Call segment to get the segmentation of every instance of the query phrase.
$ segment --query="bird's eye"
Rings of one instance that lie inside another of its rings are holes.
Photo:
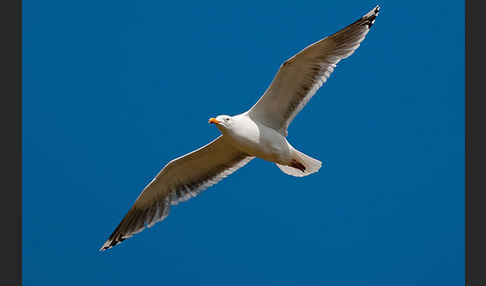
[[[225,121],[229,121],[229,118],[225,118]]]

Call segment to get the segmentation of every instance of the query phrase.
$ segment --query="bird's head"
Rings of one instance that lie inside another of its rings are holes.
[[[210,118],[208,122],[211,124],[215,124],[218,129],[221,130],[221,131],[230,129],[233,123],[233,117],[226,115],[219,115],[215,118]]]

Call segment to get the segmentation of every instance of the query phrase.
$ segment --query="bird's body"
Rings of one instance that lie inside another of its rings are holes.
[[[315,173],[321,168],[321,162],[295,149],[287,140],[287,129],[294,118],[326,81],[339,61],[351,55],[359,46],[377,17],[379,10],[378,6],[350,25],[330,36],[326,37],[304,49],[283,63],[264,95],[247,111],[236,116],[221,115],[208,121],[217,126],[222,135],[203,147],[169,162],[144,189],[123,219],[100,250],[106,250],[159,221],[163,220],[169,214],[170,206],[189,199],[242,167],[256,157],[276,164],[284,173],[292,176],[301,177]]]

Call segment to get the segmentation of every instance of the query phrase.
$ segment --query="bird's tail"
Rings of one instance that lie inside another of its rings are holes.
[[[307,155],[295,149],[292,150],[293,155],[293,159],[289,165],[276,164],[283,172],[287,174],[292,176],[301,177],[309,175],[318,171],[322,167],[322,162]]]

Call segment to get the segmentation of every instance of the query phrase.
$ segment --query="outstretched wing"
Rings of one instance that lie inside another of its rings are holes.
[[[350,25],[336,33],[317,42],[307,47],[283,63],[271,84],[264,94],[252,108],[248,111],[248,115],[253,119],[259,121],[268,126],[280,131],[286,137],[288,127],[294,118],[310,99],[325,82],[333,71],[339,61],[350,56],[359,46],[373,24],[379,12],[379,5],[371,11]]]
[[[221,180],[246,164],[253,158],[237,150],[226,142],[224,138],[221,136],[210,143],[190,153],[169,162],[145,188],[139,196],[131,208],[100,250],[105,250],[114,246],[133,235],[142,231],[146,226],[149,227],[162,220],[168,215],[170,206],[195,196],[205,189],[217,183]]]

